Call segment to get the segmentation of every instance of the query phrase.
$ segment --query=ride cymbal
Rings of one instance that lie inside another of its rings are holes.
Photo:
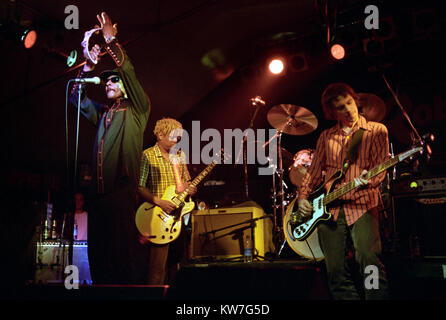
[[[318,125],[318,121],[316,117],[312,112],[307,109],[303,107],[290,104],[281,104],[271,108],[268,112],[267,119],[271,126],[284,133],[292,135],[304,135],[309,133],[315,130]]]
[[[372,121],[379,122],[383,121],[387,114],[387,107],[385,103],[382,99],[375,95],[370,93],[359,93],[358,110],[368,121]]]

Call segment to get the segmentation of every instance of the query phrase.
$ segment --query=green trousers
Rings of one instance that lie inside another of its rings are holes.
[[[325,257],[328,285],[333,298],[337,300],[356,300],[364,298],[367,300],[381,300],[388,299],[387,279],[385,269],[380,257],[381,255],[381,244],[379,228],[378,213],[376,208],[369,211],[362,216],[352,226],[347,226],[344,211],[342,208],[336,222],[332,220],[319,225],[318,230],[319,241]],[[349,258],[349,252],[353,252],[354,260]],[[355,269],[357,272],[358,277],[355,277]]]

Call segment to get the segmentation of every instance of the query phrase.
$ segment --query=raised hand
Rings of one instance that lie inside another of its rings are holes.
[[[117,32],[117,24],[112,24],[112,22],[109,16],[104,12],[102,12],[101,15],[97,15],[98,20],[101,25],[100,26],[102,30],[103,36],[106,42],[109,42],[116,36]]]
[[[87,51],[89,49],[86,47],[83,48],[83,54],[86,59],[86,63],[84,66],[84,71],[89,72],[87,71],[92,71],[94,68],[96,63],[100,60],[100,56],[99,55],[101,51],[101,50],[98,44],[95,44],[89,52],[89,55]]]

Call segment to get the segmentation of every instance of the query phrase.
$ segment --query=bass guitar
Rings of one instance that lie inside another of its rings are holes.
[[[309,196],[308,200],[313,207],[312,217],[304,221],[298,214],[298,207],[295,199],[290,203],[289,207],[292,211],[290,218],[291,229],[292,231],[291,238],[301,241],[306,239],[320,222],[329,220],[332,216],[327,209],[331,203],[338,199],[349,192],[359,187],[353,180],[332,191],[333,187],[342,179],[343,175],[342,171],[339,171],[325,184],[321,186]],[[372,178],[398,163],[415,154],[422,151],[423,147],[416,147],[389,159],[368,171],[364,178],[368,180]]]

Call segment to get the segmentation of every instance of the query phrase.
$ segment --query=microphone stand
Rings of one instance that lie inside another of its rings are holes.
[[[392,95],[397,104],[406,120],[412,130],[411,134],[412,146],[413,148],[418,142],[421,146],[425,147],[427,152],[426,157],[427,161],[429,161],[432,151],[429,144],[425,142],[416,129],[413,124],[409,116],[401,104],[396,94],[395,94],[386,78],[384,72],[382,75],[383,79]],[[393,228],[392,251],[396,252],[398,250],[399,242],[399,236],[396,230],[395,211],[394,198],[391,194],[392,220]],[[393,180],[395,180],[396,172],[396,167],[394,167],[393,172]],[[393,145],[391,145],[391,152],[393,157]]]
[[[393,96],[403,115],[406,119],[408,123],[412,130],[411,136],[412,142],[412,147],[416,145],[416,143],[420,143],[420,145],[426,148],[427,153],[426,157],[429,162],[430,157],[432,153],[432,150],[429,144],[425,142],[422,138],[426,136],[421,137],[417,130],[412,123],[409,116],[401,104],[397,96],[394,91],[393,91],[384,74],[383,72],[382,76],[389,90]],[[434,141],[432,137],[430,141]]]
[[[393,96],[403,115],[406,119],[408,123],[416,137],[416,141],[414,137],[412,137],[412,141],[414,145],[415,143],[416,142],[420,142],[422,145],[423,143],[422,139],[415,127],[413,126],[412,121],[411,121],[409,116],[401,104],[397,96],[394,91],[393,91],[384,74],[383,72],[382,76],[389,90]]]
[[[267,214],[264,215],[256,218],[249,219],[245,221],[238,223],[230,225],[199,234],[200,237],[206,236],[206,237],[212,233],[214,241],[227,235],[234,233],[234,231],[242,231],[246,229],[251,229],[251,231],[255,238],[255,233],[254,228],[256,227],[255,222],[259,220],[267,218],[271,218],[271,216]],[[221,235],[217,237],[214,235],[218,232],[242,225],[246,225],[244,224],[249,224],[249,226],[236,230],[230,232],[226,234]],[[263,256],[261,256],[255,253],[257,251],[255,247],[255,241],[253,242],[253,246],[254,252],[253,259],[262,258],[263,260],[267,260],[267,258]],[[229,260],[234,260],[242,258],[243,257],[234,257],[236,258],[228,259]]]
[[[74,165],[74,173],[72,185],[73,196],[77,189],[77,171],[78,153],[79,131],[80,113],[81,105],[82,83],[78,83],[78,104],[77,109],[76,132],[75,154]],[[72,215],[70,221],[72,227],[72,231],[69,237],[69,265],[73,264],[74,241],[75,216],[75,209]]]
[[[236,163],[237,163],[240,156],[241,149],[242,151],[243,149],[243,159],[244,171],[245,195],[248,200],[249,196],[249,185],[247,161],[247,138],[248,130],[245,130],[245,134],[241,144],[237,158],[235,162]],[[260,95],[250,99],[252,106],[253,104],[256,108],[251,118],[249,126],[247,129],[253,129],[254,125],[254,120],[259,110],[259,106],[265,104],[265,102],[261,99]]]

